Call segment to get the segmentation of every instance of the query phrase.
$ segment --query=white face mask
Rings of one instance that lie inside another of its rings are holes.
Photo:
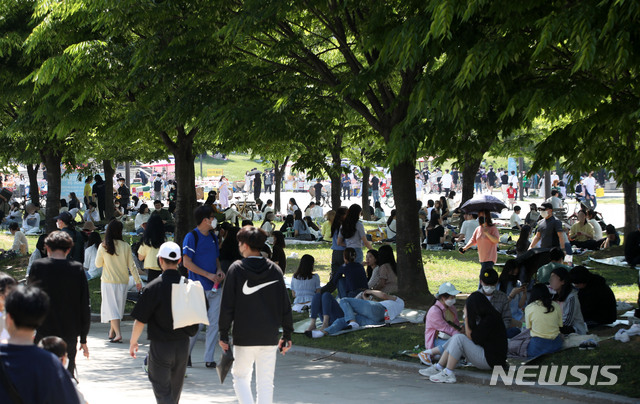
[[[449,307],[453,306],[455,304],[456,300],[456,298],[455,297],[445,300],[445,304]]]
[[[58,229],[62,229],[62,227],[59,221],[58,222],[57,220],[56,225]]]
[[[546,219],[548,216],[548,211],[544,210],[546,211],[541,211],[540,214],[541,217]]]
[[[211,223],[211,227],[214,229],[216,228],[218,224],[217,219],[214,218]]]
[[[491,294],[495,291],[496,287],[494,286],[489,286],[483,285],[482,288],[485,294]]]

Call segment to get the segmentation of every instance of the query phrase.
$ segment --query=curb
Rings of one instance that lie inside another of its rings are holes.
[[[490,387],[496,387],[516,391],[543,395],[563,399],[568,399],[585,402],[612,403],[637,404],[639,399],[588,390],[567,386],[546,386],[537,384],[533,386],[507,386],[503,384],[499,384]],[[412,363],[389,359],[380,358],[315,348],[305,347],[296,345],[289,351],[293,354],[311,357],[317,357],[313,360],[333,360],[345,363],[357,364],[401,371],[417,373],[423,366],[419,364]],[[463,370],[456,370],[457,379],[462,382],[472,384],[489,386],[491,378],[489,374]]]

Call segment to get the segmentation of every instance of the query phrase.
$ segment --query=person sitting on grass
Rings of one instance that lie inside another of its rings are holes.
[[[553,247],[550,251],[550,256],[551,262],[540,267],[537,271],[536,279],[538,283],[549,283],[550,276],[553,270],[560,267],[567,270],[569,269],[563,262],[565,255],[564,251],[558,247]]]
[[[338,318],[328,327],[321,330],[311,330],[305,331],[305,336],[313,338],[320,338],[327,335],[333,335],[345,329],[357,329],[364,326],[373,325],[381,325],[396,318],[404,309],[404,302],[401,298],[375,290],[368,289],[363,291],[362,299],[356,298],[342,298],[339,304],[344,314],[344,317]],[[370,299],[377,298],[379,302]]]
[[[441,250],[445,235],[445,229],[444,229],[441,216],[434,209],[431,213],[431,217],[428,223],[426,230],[426,250]]]
[[[511,229],[516,230],[521,230],[522,226],[522,220],[519,215],[520,215],[521,210],[520,206],[516,205],[513,209],[513,212],[510,218],[510,225]]]
[[[429,377],[430,381],[438,383],[456,383],[456,378],[454,370],[462,356],[476,367],[480,369],[489,370],[496,366],[504,366],[507,355],[507,341],[506,330],[500,314],[495,310],[487,298],[481,293],[476,291],[469,296],[464,307],[465,333],[456,334],[450,338],[444,346],[425,350],[426,354],[433,355],[441,354],[441,358],[437,364],[419,371],[421,375]]]
[[[563,339],[559,329],[562,327],[562,310],[557,302],[553,301],[547,285],[539,283],[532,287],[529,302],[525,309],[525,324],[527,329],[530,330],[531,339],[527,348],[527,357],[531,358],[545,354],[556,352],[562,349]]]
[[[480,276],[480,292],[490,301],[492,305],[501,316],[506,329],[508,338],[516,335],[520,332],[520,328],[511,328],[511,310],[508,295],[497,288],[499,277],[497,273],[494,269],[483,270]]]
[[[438,293],[435,294],[436,302],[428,311],[425,320],[425,347],[427,350],[435,347],[441,347],[453,336],[460,333],[462,329],[461,325],[459,321],[457,311],[454,306],[456,301],[456,296],[460,293],[451,282],[446,282],[439,286]],[[418,357],[422,363],[428,366],[432,365],[432,356],[423,351],[418,354]]]
[[[354,248],[346,248],[344,251],[344,264],[333,273],[329,281],[320,291],[314,295],[311,301],[310,312],[310,316],[312,320],[308,330],[312,330],[316,328],[316,319],[321,315],[323,319],[322,329],[326,328],[338,318],[343,317],[343,312],[332,294],[338,288],[338,297],[342,298],[347,297],[354,297],[364,290],[368,289],[368,284],[366,274],[363,266],[359,263],[355,262],[356,252]]]
[[[373,271],[368,283],[369,289],[373,289],[382,291],[388,294],[396,293],[398,288],[397,279],[397,266],[392,247],[389,245],[382,245],[378,251],[378,257],[376,261],[377,266]],[[367,252],[367,258],[370,256]]]
[[[18,223],[13,222],[9,225],[9,229],[10,233],[14,236],[13,244],[12,245],[11,250],[22,255],[28,254],[28,242],[25,235],[20,230]]]
[[[27,268],[27,277],[29,276],[33,263],[38,259],[47,257],[47,254],[44,241],[48,234],[43,234],[38,237],[36,247],[30,256]]]
[[[616,301],[615,296],[603,277],[592,273],[585,266],[575,266],[570,271],[571,281],[578,291],[578,296],[583,317],[586,323],[589,328],[604,324],[609,324],[615,322],[617,318]]]
[[[605,229],[606,235],[603,241],[602,239],[600,248],[605,249],[611,247],[620,245],[620,238],[616,229],[612,224],[608,224]]]
[[[598,242],[594,238],[594,227],[588,222],[584,211],[578,211],[578,222],[572,225],[569,235],[570,244],[580,248],[597,250],[599,246]]]
[[[564,334],[576,333],[582,335],[587,334],[587,327],[583,317],[577,290],[572,285],[569,272],[566,268],[558,267],[552,271],[549,281],[549,286],[556,291],[553,299],[561,304],[563,313],[562,317],[563,325],[560,331]]]
[[[507,295],[511,312],[512,324],[517,325],[522,325],[524,314],[523,310],[527,303],[527,289],[526,284],[523,285],[519,279],[520,270],[515,259],[511,259],[506,262],[500,275],[497,287],[499,291],[503,292]]]
[[[293,214],[291,214],[286,216],[282,226],[281,226],[279,230],[280,232],[284,233],[288,231],[293,231],[294,225],[294,218]]]
[[[294,299],[293,304],[309,305],[315,294],[320,292],[320,280],[319,275],[313,273],[315,258],[308,254],[304,254],[301,259],[297,270],[294,274],[291,281],[291,289]]]

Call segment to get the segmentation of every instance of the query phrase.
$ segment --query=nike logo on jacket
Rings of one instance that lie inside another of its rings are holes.
[[[248,286],[248,281],[245,281],[244,286],[243,284],[242,292],[246,295],[250,295],[256,292],[265,287],[275,283],[279,281],[275,280],[274,281],[268,282],[251,287]]]

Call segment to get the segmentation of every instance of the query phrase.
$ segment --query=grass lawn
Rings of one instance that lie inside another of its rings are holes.
[[[413,358],[398,356],[399,351],[412,349],[417,345],[422,347],[424,343],[424,325],[403,324],[349,333],[336,337],[330,337],[313,340],[296,333],[293,338],[294,344],[387,358],[394,358],[416,362]],[[587,388],[635,397],[640,397],[640,388],[637,376],[640,372],[640,337],[634,337],[630,343],[624,344],[611,340],[603,341],[598,349],[591,351],[581,351],[573,349],[538,359],[538,364],[581,365],[597,364],[602,365],[622,365],[622,369],[616,373],[619,378],[618,384],[611,386],[588,386]],[[477,289],[479,268],[476,252],[470,250],[466,254],[462,255],[455,251],[432,252],[423,251],[422,256],[430,291],[434,293],[442,282],[450,281],[465,294],[471,293]],[[636,283],[638,273],[635,269],[614,267],[588,262],[587,264],[593,271],[605,277],[618,299],[635,305],[638,294],[638,287]],[[320,276],[322,282],[328,282],[330,271],[331,250],[329,243],[317,245],[293,245],[286,248],[287,257],[296,252],[297,258],[288,258],[286,275],[291,276],[295,271],[302,256],[307,253],[315,257],[315,270]],[[24,279],[28,257],[22,257],[0,262],[0,270],[7,272],[19,279]],[[98,279],[89,282],[92,308],[92,312],[99,312],[100,302],[100,284]],[[12,237],[3,233],[0,237],[0,248],[7,248],[11,245]],[[598,257],[622,255],[622,247],[608,252],[598,252],[594,254]],[[612,336],[619,327],[612,329],[607,329],[597,332],[605,337]],[[309,315],[294,313],[294,321],[304,320]],[[28,237],[31,251],[36,244],[36,237]],[[574,263],[579,264],[586,260],[586,256],[574,257]],[[460,298],[457,306],[460,312],[464,303]],[[504,262],[509,257],[499,256],[499,262]],[[131,304],[126,307],[126,312],[131,312]],[[427,307],[413,307],[424,311]]]
[[[215,159],[209,156],[203,159],[203,173],[204,177],[208,177],[207,170],[210,169],[223,169],[223,174],[232,181],[237,181],[244,180],[245,172],[255,168],[262,171],[263,169],[262,163],[251,159],[249,155],[241,154],[228,154],[226,160]],[[194,164],[195,168],[196,177],[200,178],[200,161],[197,157]]]

